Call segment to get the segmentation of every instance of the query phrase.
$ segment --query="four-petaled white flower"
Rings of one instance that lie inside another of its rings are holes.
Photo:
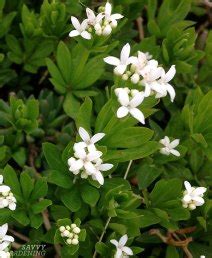
[[[111,243],[116,246],[116,252],[114,258],[125,258],[129,256],[132,256],[133,255],[133,251],[129,247],[125,246],[128,240],[128,237],[125,233],[125,235],[121,237],[119,241],[118,241],[114,239],[110,240]]]
[[[117,111],[117,116],[118,118],[122,118],[126,116],[130,113],[133,117],[143,124],[145,124],[145,118],[143,114],[137,107],[142,103],[144,99],[144,95],[143,92],[139,92],[138,90],[131,90],[128,88],[117,88],[116,90],[115,88],[115,93],[118,98],[118,100],[121,105]]]
[[[95,15],[94,11],[89,8],[86,8],[87,19],[86,20],[88,25],[96,26],[94,25],[98,24],[101,24],[102,22],[102,20],[104,16],[102,13],[97,13],[99,14]]]
[[[168,155],[172,154],[178,157],[180,156],[180,152],[174,149],[175,148],[179,145],[180,140],[178,139],[176,139],[171,142],[168,136],[165,136],[163,140],[162,138],[159,142],[165,146],[161,148],[160,151],[161,154]]]
[[[116,57],[112,56],[107,56],[109,57],[104,58],[104,61],[109,64],[115,66],[115,67],[114,71],[116,75],[117,74],[122,75],[125,71],[126,70],[128,65],[132,62],[132,60],[130,56],[130,45],[128,43],[121,49],[120,59]]]
[[[105,20],[106,21],[109,23],[110,23],[111,27],[114,28],[117,26],[117,20],[121,19],[122,17],[123,19],[123,15],[117,13],[113,14],[112,13],[112,6],[108,1],[105,6],[105,12],[104,10]]]
[[[198,206],[202,206],[204,203],[205,202],[203,198],[204,194],[207,190],[207,188],[203,187],[192,187],[190,183],[187,181],[185,181],[184,184],[186,189],[183,194],[184,195],[182,199],[183,206],[184,208],[188,208],[191,210],[197,209],[195,208]]]
[[[0,251],[4,251],[13,241],[14,243],[14,238],[11,236],[7,235],[8,228],[8,224],[3,224],[5,225],[0,226]]]
[[[73,30],[69,33],[69,37],[73,37],[81,35],[83,38],[88,40],[91,39],[91,34],[87,31],[86,30],[88,26],[88,24],[87,20],[84,20],[80,25],[80,23],[76,17],[72,16],[71,19],[73,27],[74,25],[75,30]]]
[[[161,71],[161,77],[158,81],[158,82],[160,86],[160,92],[159,90],[156,94],[156,98],[159,98],[164,97],[169,93],[171,100],[173,103],[176,93],[175,95],[175,91],[172,85],[169,84],[169,81],[171,81],[175,75],[176,72],[175,65],[172,65],[168,72],[166,74],[163,68]],[[161,89],[164,92],[162,93],[161,94]]]
[[[95,149],[95,143],[96,143],[102,139],[105,135],[104,133],[98,133],[91,137],[90,136],[89,134],[84,128],[80,127],[78,133],[79,131],[79,134],[84,143],[84,147],[87,147],[89,149]],[[82,148],[83,146],[83,142],[81,146]]]
[[[79,134],[83,141],[81,142],[75,143],[73,147],[74,151],[74,157],[70,157],[68,160],[69,169],[74,175],[78,175],[80,172],[81,178],[86,178],[89,176],[91,176],[93,180],[94,180],[98,181],[100,185],[104,185],[104,178],[101,172],[101,171],[105,171],[109,170],[114,166],[111,164],[103,164],[103,159],[102,161],[101,157],[103,154],[102,152],[97,150],[95,144],[96,143],[102,139],[105,135],[104,133],[98,133],[91,137],[88,133],[84,128],[80,127],[79,130]]]
[[[3,177],[4,176],[0,175],[0,210],[1,208],[5,208],[7,207],[11,210],[15,210],[16,208],[16,198],[14,197],[12,192],[11,191],[10,187],[6,185],[3,185]]]

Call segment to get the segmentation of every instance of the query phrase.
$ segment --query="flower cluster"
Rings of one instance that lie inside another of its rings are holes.
[[[203,187],[192,187],[190,183],[187,181],[185,181],[184,184],[186,189],[183,194],[184,195],[182,199],[182,203],[184,208],[188,208],[191,210],[197,209],[195,208],[198,206],[202,206],[204,203],[205,202],[203,198],[205,191],[206,193],[207,188]]]
[[[66,239],[65,242],[69,245],[78,245],[79,241],[79,234],[81,230],[80,229],[76,224],[72,224],[69,226],[70,225],[64,226],[60,226],[59,231],[61,232],[61,236]]]
[[[3,177],[4,176],[0,175],[0,210],[1,208],[5,208],[7,207],[11,210],[15,210],[16,208],[16,199],[11,191],[10,187],[6,185],[3,185]]]
[[[81,171],[81,178],[88,178],[90,175],[92,179],[99,182],[100,186],[104,184],[104,178],[101,172],[104,171],[110,170],[113,166],[112,164],[103,164],[103,160],[101,158],[103,154],[102,152],[97,150],[95,143],[96,143],[102,139],[105,135],[104,133],[97,133],[92,138],[84,128],[80,127],[79,130],[79,134],[81,138],[84,141],[76,143],[75,143],[73,148],[74,150],[74,157],[69,158],[68,161],[69,169],[74,175],[78,175]]]
[[[180,152],[174,149],[175,148],[179,145],[180,140],[178,139],[176,139],[171,142],[168,136],[165,136],[164,139],[162,139],[161,138],[160,143],[165,146],[160,149],[160,153],[169,156],[167,155],[173,154],[173,155],[178,157],[180,156]]]
[[[111,243],[116,246],[116,252],[114,258],[126,258],[133,255],[133,253],[131,249],[128,247],[124,245],[127,243],[128,237],[126,234],[125,235],[121,237],[119,241],[118,241],[114,239],[110,240]]]
[[[110,35],[112,31],[112,29],[117,27],[117,20],[118,20],[124,17],[120,14],[116,13],[117,14],[112,14],[112,7],[111,5],[108,1],[105,6],[100,7],[99,10],[100,12],[96,15],[94,11],[89,8],[86,8],[87,19],[83,20],[81,24],[77,18],[72,16],[71,18],[72,24],[76,30],[72,30],[69,34],[70,37],[81,36],[85,39],[90,40],[92,37],[92,33],[94,33],[99,36],[101,35],[106,36]]]
[[[145,124],[145,118],[143,114],[137,107],[143,102],[144,98],[144,93],[134,89],[132,90],[128,89],[130,88],[124,87],[126,88],[117,88],[115,89],[115,93],[121,106],[117,111],[117,116],[118,118],[122,118],[128,115],[129,112],[135,119],[136,119],[143,124]]]
[[[109,64],[115,66],[114,71],[115,74],[121,76],[123,80],[131,80],[132,83],[145,88],[144,93],[145,97],[147,97],[154,93],[156,98],[165,97],[169,93],[172,103],[175,97],[175,91],[172,85],[168,84],[173,78],[176,72],[175,66],[173,64],[167,73],[165,71],[162,67],[159,66],[158,61],[151,59],[153,57],[148,53],[144,53],[139,50],[137,56],[130,56],[130,45],[127,43],[121,50],[120,58],[115,57],[111,56],[104,58],[104,61]]]
[[[5,225],[0,226],[0,257],[4,258],[8,258],[10,257],[10,253],[8,251],[8,247],[13,241],[14,243],[14,238],[11,236],[7,235],[8,228],[8,224],[3,224]]]

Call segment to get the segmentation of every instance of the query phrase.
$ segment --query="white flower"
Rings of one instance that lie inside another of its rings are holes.
[[[70,167],[69,170],[75,174],[75,175],[78,174],[81,169],[84,169],[88,175],[90,175],[96,172],[96,170],[95,165],[91,162],[96,160],[102,156],[102,152],[94,150],[91,152],[86,152],[86,150],[82,148],[77,144],[74,147],[75,152],[74,156],[78,159],[76,159],[72,157],[68,160],[68,163]]]
[[[144,53],[140,51],[138,51],[138,56],[133,58],[132,61],[133,65],[133,69],[134,67],[136,72],[137,73],[139,74],[142,69],[147,65],[149,60],[152,56],[148,54],[150,53],[146,52],[148,53]]]
[[[182,201],[183,205],[184,208],[188,208],[192,210],[196,209],[196,206],[202,206],[204,203],[205,202],[203,198],[205,191],[206,193],[207,188],[203,187],[192,187],[190,183],[187,181],[185,181],[184,184],[186,189],[183,194],[184,194]]]
[[[180,155],[179,151],[175,150],[174,148],[175,148],[179,145],[179,141],[181,140],[177,139],[176,139],[171,142],[170,141],[169,137],[167,136],[165,136],[163,140],[162,138],[159,142],[165,146],[160,149],[160,153],[165,154],[163,155],[168,155],[172,154],[178,157],[180,156]]]
[[[80,127],[78,131],[80,136],[83,141],[85,145],[85,147],[87,147],[91,149],[94,149],[95,143],[96,143],[102,139],[105,135],[104,133],[98,133],[91,137],[90,136],[89,134],[84,128]]]
[[[117,20],[121,19],[122,17],[123,19],[123,15],[116,13],[117,14],[112,14],[112,6],[108,1],[105,6],[105,13],[104,11],[105,17],[105,21],[106,21],[110,23],[111,23],[112,27],[116,27],[117,25]]]
[[[168,72],[166,74],[163,68],[161,71],[161,77],[158,82],[160,86],[160,92],[158,91],[156,95],[156,99],[157,98],[165,97],[167,95],[167,91],[169,93],[172,103],[174,99],[176,94],[175,95],[175,91],[172,85],[171,86],[168,82],[172,80],[175,75],[176,72],[175,65],[172,65]],[[162,93],[161,94],[161,89],[164,92]]]
[[[14,238],[12,236],[6,235],[6,234],[8,230],[8,224],[3,224],[5,225],[0,226],[0,251],[4,251],[10,244],[12,242],[14,242]]]
[[[130,45],[128,43],[121,49],[120,59],[116,58],[118,57],[109,56],[105,58],[104,59],[105,62],[111,65],[115,66],[114,72],[119,75],[121,75],[126,71],[127,67],[132,61],[131,57],[130,56]]]
[[[114,239],[109,241],[114,245],[115,245],[117,250],[116,251],[114,258],[121,258],[126,257],[134,255],[133,254],[132,250],[128,247],[124,245],[127,243],[128,237],[126,234],[125,235],[121,237],[119,241],[118,241]]]
[[[202,255],[201,254],[200,258],[206,258],[206,256]]]
[[[11,257],[9,252],[5,251],[0,251],[0,258],[10,258]]]
[[[94,25],[98,24],[102,24],[101,23],[104,16],[102,13],[97,14],[97,17],[94,12],[94,11],[89,8],[86,8],[87,19],[86,20],[88,25],[96,26]]]
[[[129,112],[135,119],[136,119],[143,124],[145,124],[145,118],[143,114],[137,107],[142,103],[144,99],[144,95],[143,92],[140,92],[136,90],[130,90],[127,88],[119,88],[115,89],[115,94],[117,95],[119,103],[121,104],[121,106],[117,111],[117,116],[118,118],[122,118],[128,115]]]
[[[91,137],[88,133],[84,128],[80,127],[79,130],[79,134],[83,142],[79,142],[74,144],[73,148],[74,150],[74,157],[69,158],[68,161],[69,169],[74,175],[78,175],[80,173],[81,178],[87,179],[89,175],[94,180],[98,181],[100,185],[104,185],[104,178],[101,172],[102,171],[106,171],[112,168],[114,166],[111,164],[103,164],[103,160],[100,158],[103,154],[102,152],[97,150],[95,144],[96,143],[102,139],[105,135],[104,133],[98,133]]]
[[[91,39],[91,34],[87,31],[86,30],[88,26],[88,24],[87,20],[84,20],[80,25],[80,23],[76,17],[72,16],[71,19],[73,27],[74,25],[75,30],[72,30],[69,34],[70,37],[73,37],[81,35],[83,38],[88,40]]]
[[[164,90],[161,89],[160,85],[157,80],[160,78],[162,72],[162,68],[160,67],[158,67],[158,62],[155,60],[150,60],[146,66],[141,70],[140,71],[140,75],[143,77],[142,82],[144,84],[145,88],[145,93],[144,91],[145,97],[147,97],[151,94],[151,90],[153,90],[162,94],[164,93]]]

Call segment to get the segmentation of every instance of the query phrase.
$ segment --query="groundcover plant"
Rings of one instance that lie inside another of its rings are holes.
[[[212,220],[212,203],[210,196],[212,153],[212,94],[211,87],[212,54],[211,13],[212,4],[206,0],[116,0],[112,1],[44,0],[0,0],[0,189],[0,258],[19,257],[42,257],[125,258],[129,257],[160,258],[212,258],[211,236]]]

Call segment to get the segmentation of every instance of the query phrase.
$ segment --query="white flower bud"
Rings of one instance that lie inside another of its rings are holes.
[[[71,229],[70,226],[66,226],[66,229],[69,230]]]
[[[61,231],[59,232],[64,232],[65,231],[65,227],[64,226],[60,226],[59,230]]]
[[[126,80],[130,79],[129,78],[127,74],[123,74],[122,77],[122,79],[126,81]]]
[[[71,226],[72,229],[76,228],[78,226],[76,224],[72,223]]]
[[[67,231],[66,229],[63,233],[64,236],[67,237],[68,237],[69,233],[68,229]]]
[[[196,209],[196,205],[191,203],[191,204],[188,205],[188,207],[191,211],[192,210]]]
[[[74,236],[74,239],[78,239],[79,237],[76,233]]]
[[[73,230],[74,233],[79,234],[81,230],[80,229],[79,227],[75,227]]]
[[[116,28],[118,23],[116,22],[118,21],[114,20],[110,23],[110,25],[112,28]]]
[[[69,238],[66,240],[67,244],[71,245],[72,243],[72,239]]]
[[[71,231],[68,236],[68,237],[72,239],[74,236],[74,235]]]
[[[106,25],[106,26],[103,30],[102,35],[107,36],[111,34],[112,30],[111,26],[110,25]]]
[[[131,81],[133,84],[137,84],[138,83],[140,78],[138,74],[137,75],[136,73],[131,76]]]
[[[73,245],[77,245],[79,243],[78,239],[73,239],[72,242]]]

